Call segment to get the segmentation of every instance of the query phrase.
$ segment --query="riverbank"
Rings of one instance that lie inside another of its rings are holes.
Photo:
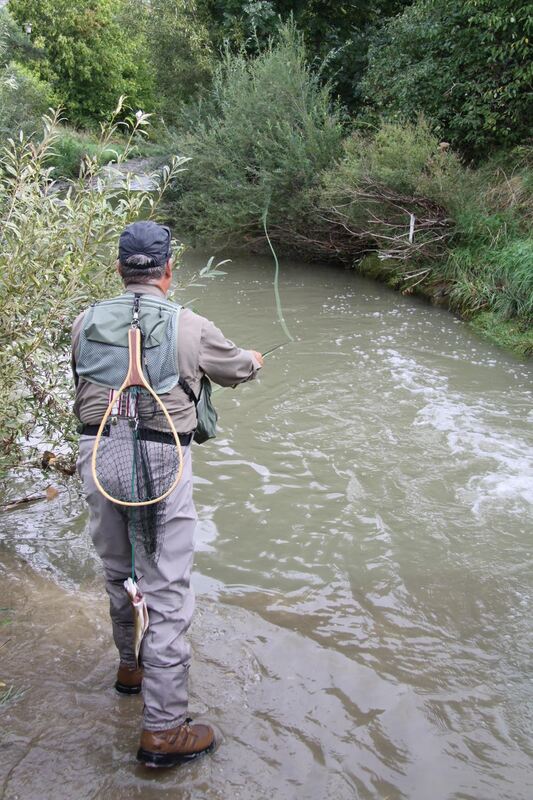
[[[446,308],[470,324],[476,333],[523,358],[533,355],[533,244],[530,209],[533,202],[533,175],[530,165],[531,149],[521,148],[476,170],[464,168],[454,154],[439,149],[438,141],[423,124],[417,127],[384,125],[373,140],[352,137],[344,143],[343,156],[314,177],[314,184],[302,189],[279,186],[276,203],[267,180],[261,193],[258,186],[243,183],[237,173],[247,171],[234,151],[214,181],[209,177],[216,168],[212,146],[184,140],[180,151],[192,156],[182,186],[175,191],[171,213],[194,242],[210,247],[234,245],[260,253],[269,252],[264,226],[279,253],[304,260],[340,263],[404,293],[422,296],[434,304]],[[276,180],[273,167],[268,178],[271,184]]]
[[[356,270],[361,274],[384,283],[406,295],[420,296],[435,306],[445,308],[467,323],[477,335],[522,358],[527,358],[533,356],[533,326],[513,318],[507,319],[487,308],[477,309],[479,297],[478,287],[474,284],[470,287],[470,294],[463,298],[460,305],[454,299],[455,283],[444,275],[431,275],[425,278],[423,266],[420,270],[414,270],[415,276],[421,279],[414,286],[406,285],[402,275],[398,276],[394,268],[380,262],[376,255],[364,259],[355,266]],[[480,258],[479,271],[483,270],[483,263]]]
[[[444,303],[484,335],[524,356],[533,353],[533,243],[530,211],[533,201],[532,147],[526,145],[495,154],[477,166],[468,165],[422,116],[414,123],[385,117],[370,124],[359,118],[348,119],[308,63],[301,38],[289,27],[281,31],[278,44],[250,60],[241,54],[229,55],[206,98],[184,118],[173,139],[176,151],[191,158],[173,193],[173,214],[182,232],[204,246],[236,244],[254,248],[265,247],[265,227],[275,245],[307,261],[339,261],[402,291],[423,294]]]

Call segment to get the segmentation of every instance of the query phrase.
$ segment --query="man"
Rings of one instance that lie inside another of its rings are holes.
[[[78,465],[90,511],[90,534],[103,564],[114,638],[120,657],[115,688],[125,694],[143,693],[144,706],[143,727],[137,758],[149,766],[172,766],[214,748],[214,731],[208,724],[193,724],[187,717],[187,677],[191,653],[185,635],[192,618],[194,599],[190,583],[196,515],[192,498],[191,441],[197,421],[193,395],[198,396],[203,374],[225,387],[253,379],[264,362],[260,353],[237,348],[208,320],[183,307],[177,316],[178,308],[165,299],[172,282],[171,230],[150,221],[131,223],[120,236],[117,267],[126,287],[122,297],[95,305],[77,317],[72,328],[72,362],[76,388],[74,412],[82,424]],[[141,667],[137,665],[134,651],[132,610],[123,582],[131,573],[131,551],[126,514],[97,490],[91,471],[91,456],[97,430],[109,403],[110,390],[119,388],[125,377],[121,347],[127,341],[135,295],[139,296],[140,326],[145,337],[161,329],[173,332],[172,337],[160,335],[151,342],[151,362],[167,366],[163,377],[159,371],[159,386],[154,386],[171,416],[185,454],[181,480],[165,502],[164,535],[157,560],[148,557],[141,547],[135,554],[136,583],[146,598],[150,625],[141,647]],[[131,308],[123,299],[131,297]]]

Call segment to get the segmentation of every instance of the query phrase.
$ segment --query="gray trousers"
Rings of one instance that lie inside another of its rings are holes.
[[[156,564],[147,559],[142,548],[138,548],[135,555],[135,572],[138,585],[146,599],[149,615],[149,628],[142,643],[141,656],[144,673],[142,690],[144,703],[143,728],[149,730],[165,730],[181,724],[187,716],[188,693],[187,680],[190,661],[190,648],[185,635],[190,624],[194,608],[194,594],[190,584],[193,555],[193,539],[197,518],[192,497],[192,472],[190,447],[185,447],[182,479],[166,501],[166,527],[159,557]],[[113,636],[122,663],[135,667],[132,608],[123,585],[124,580],[131,575],[131,550],[126,521],[116,505],[107,500],[97,489],[91,473],[91,459],[94,437],[81,436],[77,467],[81,477],[90,513],[89,530],[97,552],[103,562],[106,589],[109,596]]]

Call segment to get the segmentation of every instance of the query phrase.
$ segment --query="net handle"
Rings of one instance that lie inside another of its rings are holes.
[[[124,383],[119,391],[122,391],[131,386],[142,386],[148,390],[153,394],[152,388],[147,381],[142,371],[141,360],[141,332],[139,328],[131,327],[128,332],[129,360],[128,372]]]
[[[105,498],[117,505],[128,507],[138,507],[152,505],[165,499],[174,490],[182,476],[183,466],[183,453],[177,432],[170,416],[164,404],[143,375],[141,363],[141,331],[137,328],[130,328],[128,332],[129,352],[129,365],[127,375],[117,394],[112,398],[102,419],[95,440],[92,452],[91,467],[92,476],[99,491]],[[174,481],[167,491],[159,497],[146,501],[135,502],[118,500],[107,493],[97,477],[96,462],[97,450],[105,427],[120,394],[130,386],[143,386],[152,396],[163,412],[175,441],[179,456],[179,467]]]

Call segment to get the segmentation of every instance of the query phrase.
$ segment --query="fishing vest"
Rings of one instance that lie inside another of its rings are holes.
[[[129,361],[128,332],[131,326],[134,294],[125,294],[118,297],[93,304],[86,313],[80,336],[76,361],[76,373],[88,382],[118,390],[127,376]],[[143,336],[143,370],[148,381],[157,394],[164,394],[172,390],[180,381],[177,347],[177,340],[180,306],[164,299],[148,295],[140,295],[139,323]]]

